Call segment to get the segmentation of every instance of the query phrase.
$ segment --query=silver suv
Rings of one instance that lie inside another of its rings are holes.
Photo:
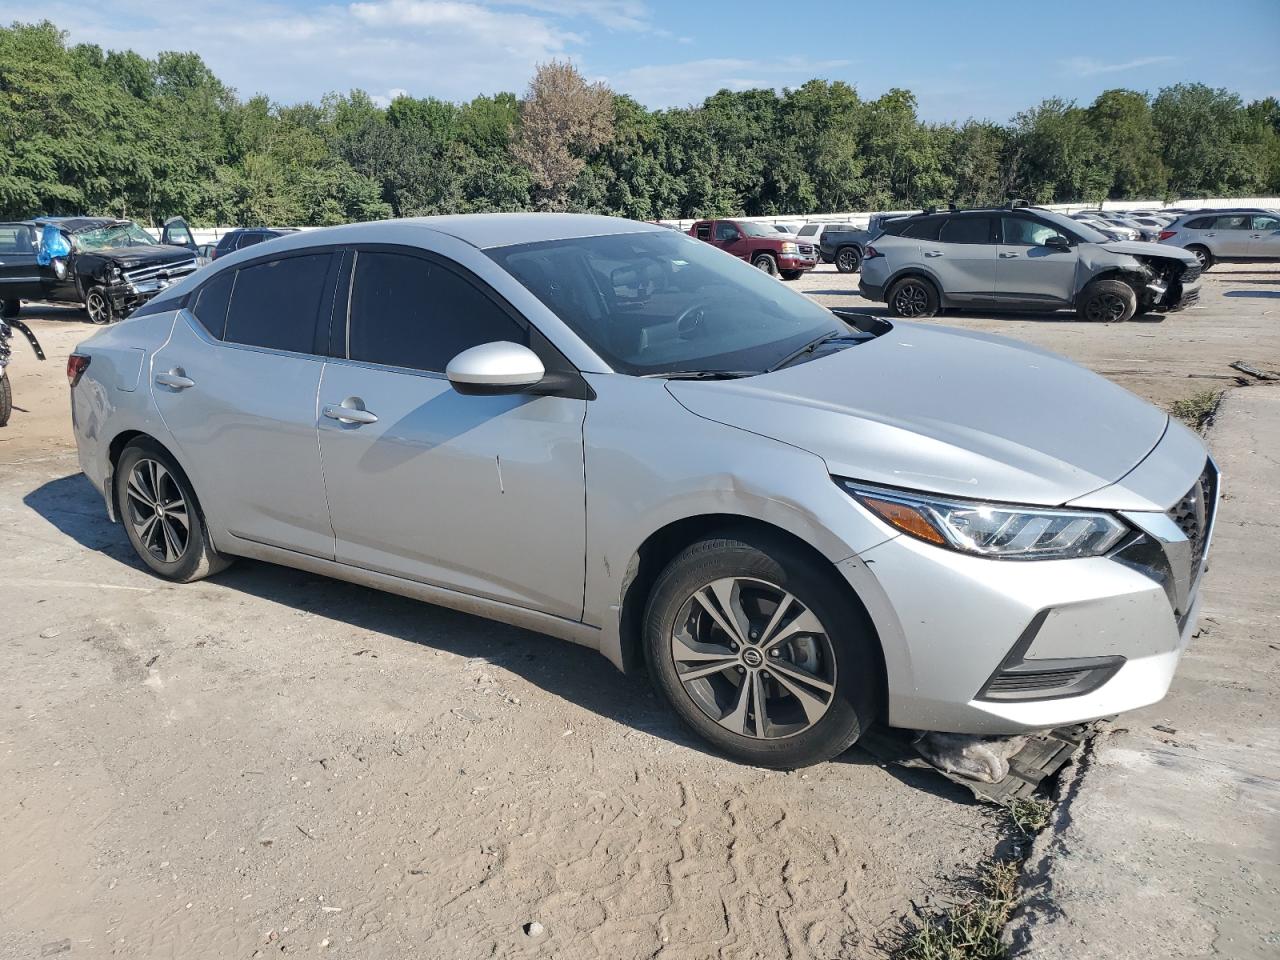
[[[1154,243],[1114,240],[1083,223],[1048,210],[1017,206],[917,215],[890,222],[865,251],[859,288],[862,297],[887,303],[893,315],[910,318],[930,317],[943,308],[1042,310],[1075,309],[1084,320],[1123,322],[1140,313],[1181,309],[1199,298],[1201,267],[1190,254]]]
[[[1260,211],[1201,212],[1181,216],[1159,234],[1159,243],[1183,248],[1194,255],[1206,271],[1217,261],[1280,261],[1280,213]]]
[[[605,217],[538,214],[445,217],[353,225],[291,235],[220,258],[76,349],[67,366],[80,465],[148,569],[179,583],[216,573],[236,557],[258,558],[467,611],[590,646],[623,670],[646,670],[676,715],[724,752],[751,763],[788,768],[835,756],[878,719],[905,728],[991,735],[1054,727],[1142,706],[1162,698],[1196,623],[1197,595],[1216,508],[1217,474],[1199,439],[1160,410],[1067,360],[1001,338],[830,311],[713,246],[662,227]]]

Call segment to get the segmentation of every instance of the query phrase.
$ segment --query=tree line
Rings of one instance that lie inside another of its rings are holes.
[[[154,224],[179,214],[196,224],[325,224],[399,216],[538,209],[594,212],[646,219],[910,208],[952,202],[968,206],[1020,197],[1039,202],[1280,195],[1280,101],[1270,98],[1246,104],[1234,93],[1190,82],[1148,92],[1109,89],[1087,107],[1052,97],[1007,122],[928,123],[920,120],[914,95],[899,88],[867,101],[849,83],[814,79],[793,90],[722,91],[686,108],[651,110],[601,84],[588,84],[570,63],[540,65],[524,94],[502,93],[461,103],[401,96],[382,107],[361,91],[327,95],[318,103],[279,105],[260,95],[242,100],[193,53],[169,52],[154,58],[70,43],[53,23],[0,27],[0,218],[77,213],[116,215]]]

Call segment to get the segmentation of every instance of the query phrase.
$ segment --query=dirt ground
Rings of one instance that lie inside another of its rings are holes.
[[[856,748],[837,761],[790,775],[740,766],[708,754],[669,718],[642,679],[623,678],[595,653],[534,634],[296,571],[243,561],[213,581],[175,587],[146,574],[75,463],[63,370],[69,350],[92,332],[78,311],[37,307],[27,313],[50,358],[42,365],[15,339],[15,415],[0,439],[0,958],[74,955],[221,958],[299,954],[362,957],[859,958],[880,956],[902,917],[947,898],[947,879],[962,875],[1006,843],[995,815],[939,776],[881,767]],[[1280,366],[1280,270],[1221,266],[1206,276],[1203,304],[1186,313],[1116,326],[1087,325],[1070,318],[947,316],[935,322],[1006,333],[1064,353],[1162,405],[1204,389],[1234,386],[1232,359]],[[860,306],[855,279],[825,267],[796,285],[829,305]]]

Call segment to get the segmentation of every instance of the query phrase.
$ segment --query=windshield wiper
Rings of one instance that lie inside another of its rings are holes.
[[[858,334],[837,332],[824,335],[788,355],[765,371],[767,373],[781,369],[800,359],[813,353],[819,348],[829,343],[844,341],[861,342],[869,338],[867,334]]]
[[[658,378],[676,380],[701,380],[734,379],[759,375],[763,371],[735,371],[713,370],[684,370],[680,371],[668,371],[644,374],[640,378]]]

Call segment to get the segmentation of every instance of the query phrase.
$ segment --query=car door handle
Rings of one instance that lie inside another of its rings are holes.
[[[181,368],[175,368],[169,371],[157,374],[154,379],[156,384],[166,386],[178,390],[183,390],[195,386],[195,381],[186,376]]]
[[[1012,258],[1016,258],[1020,256],[1020,254],[1016,252],[1001,252],[998,257],[1007,259]]]
[[[362,402],[357,398],[349,398],[341,404],[328,404],[323,407],[322,412],[325,417],[344,423],[361,425],[374,423],[378,421],[378,417],[373,413],[363,408]]]
[[[923,254],[927,257],[939,257],[943,255],[943,251],[937,250],[926,250]]]

